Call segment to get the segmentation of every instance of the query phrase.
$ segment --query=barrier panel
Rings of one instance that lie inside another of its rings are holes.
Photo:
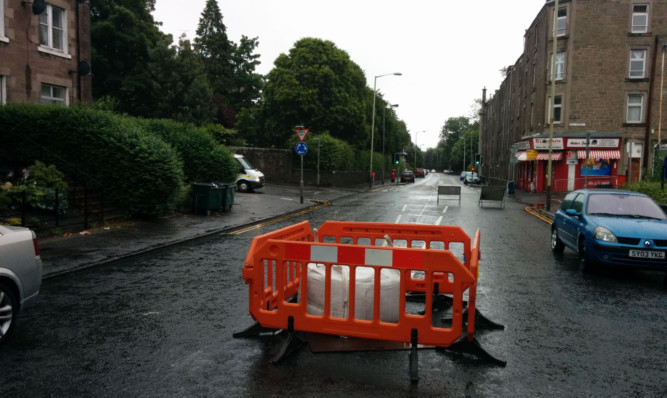
[[[308,221],[300,223],[254,238],[247,256],[242,274],[249,287],[249,309],[252,316],[262,327],[392,341],[441,347],[447,347],[461,338],[464,325],[466,338],[472,342],[475,323],[475,305],[478,269],[480,233],[478,229],[471,247],[470,239],[460,227],[451,226],[416,225],[327,221],[317,230],[312,230]],[[324,267],[323,314],[313,314],[308,312],[310,274],[316,267]],[[434,295],[447,294],[452,296],[452,323],[441,328],[433,318]],[[395,303],[383,304],[382,289],[382,274],[390,271],[399,274],[398,291]],[[423,313],[407,313],[406,308],[406,295],[412,292],[424,292],[425,304]],[[364,291],[356,281],[362,270],[371,269],[374,276]],[[384,304],[397,307],[395,319],[388,321],[380,319]],[[331,276],[340,273],[339,267],[347,267],[349,277],[343,286]],[[341,289],[348,293],[341,296],[346,303],[346,311],[332,311],[341,295]],[[457,258],[449,248],[454,242],[462,246],[462,259]],[[356,308],[362,302],[371,303],[372,308]],[[403,241],[406,247],[386,246]],[[363,300],[362,295],[371,295],[370,299]],[[468,300],[463,300],[466,291]]]
[[[495,186],[483,186],[480,193],[480,197],[477,205],[483,207],[483,201],[491,201],[500,202],[500,206],[504,208],[505,187]]]
[[[451,196],[457,196],[458,198],[459,205],[460,207],[461,197],[461,187],[459,186],[438,186],[437,197],[437,204],[439,204],[440,195]]]

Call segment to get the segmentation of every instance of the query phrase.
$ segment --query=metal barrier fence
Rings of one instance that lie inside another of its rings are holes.
[[[0,217],[5,224],[16,225],[20,219],[20,225],[37,231],[64,230],[69,228],[88,229],[95,225],[104,223],[111,210],[105,207],[103,191],[90,189],[85,186],[73,186],[65,192],[54,189],[45,189],[38,205],[31,203],[26,192],[21,192],[15,196],[14,203],[1,213]]]

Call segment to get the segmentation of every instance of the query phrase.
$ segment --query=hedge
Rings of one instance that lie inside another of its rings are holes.
[[[224,146],[218,143],[206,129],[189,124],[181,123],[163,119],[133,119],[141,128],[151,133],[170,144],[179,154],[183,162],[184,177],[187,182],[213,182],[217,181],[232,182],[236,180],[238,168],[231,152]]]
[[[180,156],[171,146],[155,135],[145,133],[134,120],[80,106],[65,108],[57,106],[24,104],[8,104],[0,108],[0,157],[3,166],[13,168],[27,167],[37,160],[54,165],[68,176],[90,187],[104,189],[105,197],[113,203],[117,209],[129,216],[160,216],[171,213],[175,209],[178,196],[184,178]]]

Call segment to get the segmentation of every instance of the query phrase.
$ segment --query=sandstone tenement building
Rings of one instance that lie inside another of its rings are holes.
[[[90,33],[90,9],[87,1],[77,0],[34,0],[30,1],[14,0],[0,0],[0,105],[12,102],[41,103],[61,104],[65,106],[79,102],[90,105],[92,101],[92,91],[90,59],[91,52]]]
[[[667,112],[663,111],[660,124],[660,104],[667,102],[661,83],[667,46],[667,0],[561,0],[555,10],[555,1],[546,2],[524,35],[524,49],[515,64],[506,68],[504,81],[489,99],[485,89],[480,117],[480,152],[483,157],[482,174],[492,179],[513,180],[520,189],[543,191],[547,180],[548,141],[551,117],[552,56],[555,66],[553,73],[555,84],[552,153],[552,190],[566,191],[587,186],[621,186],[628,180],[635,181],[651,171],[658,141],[666,142]],[[556,22],[556,55],[552,54],[554,15]]]

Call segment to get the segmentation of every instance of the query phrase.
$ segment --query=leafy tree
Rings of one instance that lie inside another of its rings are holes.
[[[232,59],[233,45],[228,39],[221,11],[216,0],[207,0],[205,7],[201,14],[194,42],[194,49],[202,59],[205,71],[214,93],[214,102],[218,109],[217,114],[218,122],[229,128],[233,127],[236,115],[231,106],[230,94],[234,88],[233,80],[234,70]]]
[[[212,122],[215,115],[215,108],[211,101],[212,91],[206,78],[200,57],[193,50],[189,41],[182,36],[178,46],[169,46],[160,45],[155,47],[151,53],[151,64],[149,68],[152,78],[155,82],[153,95],[157,98],[155,105],[148,116],[154,118],[168,118],[182,122],[200,125]]]
[[[440,145],[443,149],[443,156],[447,159],[447,163],[455,169],[463,166],[463,143],[462,138],[466,132],[471,131],[479,132],[479,125],[478,121],[471,123],[470,119],[463,116],[448,118],[442,129],[440,135]],[[470,140],[468,137],[467,146],[467,153],[469,154],[470,148],[469,146]]]
[[[155,83],[148,69],[151,49],[157,45],[163,43],[164,34],[160,32],[151,14],[154,9],[155,0],[91,0],[91,59],[94,70],[93,79],[93,96],[98,99],[106,96],[116,99],[117,111],[133,115],[149,115],[155,99],[153,87]]]
[[[372,93],[366,86],[365,77],[360,67],[351,61],[347,53],[337,48],[333,42],[310,38],[305,38],[296,42],[288,54],[281,54],[274,63],[275,67],[268,75],[263,91],[263,99],[259,111],[245,117],[239,128],[245,128],[251,117],[255,127],[252,132],[259,135],[259,145],[283,147],[292,133],[293,126],[303,125],[317,131],[329,131],[332,137],[343,140],[354,145],[364,145],[369,143],[369,102],[372,98]]]
[[[242,36],[239,44],[232,43],[231,60],[233,71],[233,84],[230,93],[230,101],[233,109],[237,112],[244,108],[254,107],[261,94],[261,90],[263,82],[263,76],[259,74],[255,73],[255,69],[260,63],[258,54],[253,54],[259,42],[257,38],[250,38]]]

